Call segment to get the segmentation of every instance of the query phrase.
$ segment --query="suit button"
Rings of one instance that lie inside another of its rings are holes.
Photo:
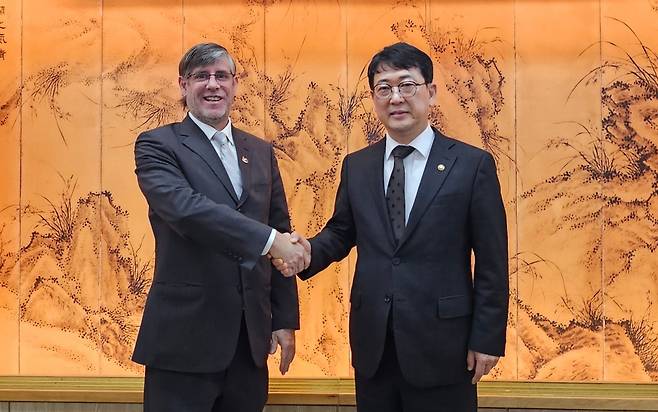
[[[385,304],[386,303],[390,303],[391,301],[391,297],[390,295],[386,295],[384,299]]]
[[[243,260],[243,258],[239,256],[237,258],[238,262],[242,262]]]
[[[238,208],[237,210],[238,212],[242,212],[244,210],[242,208]]]
[[[395,265],[399,265],[400,263],[400,258],[396,258],[398,257],[392,259],[392,264]]]

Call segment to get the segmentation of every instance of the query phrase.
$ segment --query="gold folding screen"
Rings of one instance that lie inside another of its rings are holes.
[[[0,343],[0,375],[58,375],[111,376],[139,375],[142,370],[129,360],[152,272],[153,243],[144,202],[133,175],[132,143],[140,131],[182,118],[176,81],[178,59],[189,46],[202,41],[220,42],[237,57],[240,87],[232,118],[236,124],[275,143],[295,228],[309,236],[317,232],[331,214],[340,163],[345,154],[378,140],[384,131],[372,113],[364,69],[373,53],[394,41],[407,40],[432,54],[439,94],[432,122],[447,134],[490,150],[497,160],[509,220],[511,300],[507,355],[493,373],[495,380],[658,381],[658,284],[655,252],[658,241],[658,83],[655,28],[658,6],[650,0],[554,1],[344,1],[0,0]],[[347,336],[348,301],[353,255],[309,282],[300,282],[302,329],[298,334],[298,353],[290,374],[294,377],[351,377]]]

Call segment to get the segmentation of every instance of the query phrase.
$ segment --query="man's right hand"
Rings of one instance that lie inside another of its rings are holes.
[[[293,239],[289,233],[284,234],[277,232],[273,243],[270,249],[269,254],[275,267],[286,277],[291,277],[307,268],[310,262],[310,245],[308,253],[305,248],[298,238]]]
[[[285,276],[293,276],[305,269],[310,265],[311,255],[311,244],[303,236],[296,232],[292,232],[291,234],[285,234],[282,236],[287,236],[289,241],[297,246],[301,245],[304,251],[303,258],[303,266],[300,268],[291,264],[283,258],[277,257],[271,252],[270,253],[272,264]]]

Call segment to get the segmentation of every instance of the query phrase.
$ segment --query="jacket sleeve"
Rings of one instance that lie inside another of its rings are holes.
[[[193,241],[227,255],[236,256],[241,266],[247,269],[253,269],[271,232],[271,228],[264,224],[249,218],[227,205],[216,203],[190,186],[179,164],[175,151],[166,144],[167,139],[150,132],[144,132],[138,138],[135,145],[135,159],[138,184],[150,207],[150,213],[155,213],[180,235]],[[174,133],[171,128],[166,128],[163,133]]]
[[[272,315],[272,330],[287,329],[299,329],[299,315],[298,294],[295,276],[286,278],[272,265],[272,274],[271,278],[272,286],[270,295],[271,299]],[[287,203],[284,188],[281,177],[276,158],[272,150],[271,155],[272,173],[272,191],[271,195],[269,225],[280,232],[290,232],[291,229]]]
[[[336,196],[334,211],[332,216],[323,229],[314,237],[310,239],[312,255],[310,267],[298,275],[301,279],[305,280],[313,276],[323,270],[333,262],[339,261],[347,256],[356,243],[356,231],[350,202],[348,185],[349,167],[349,159],[349,154],[343,161],[341,171],[341,176],[339,185]]]
[[[470,233],[475,257],[474,276],[474,311],[469,343],[469,349],[482,353],[497,356],[503,356],[505,348],[509,293],[508,266],[508,242],[505,210],[501,196],[494,159],[489,153],[485,153],[480,160],[472,188],[472,198],[469,212],[470,222]]]

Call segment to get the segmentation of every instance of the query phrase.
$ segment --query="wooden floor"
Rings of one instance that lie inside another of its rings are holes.
[[[142,412],[142,404],[137,404],[83,403],[52,403],[30,402],[0,402],[0,412]],[[283,405],[272,405],[265,408],[263,412],[356,412],[356,408],[352,406],[305,406]],[[600,410],[581,410],[565,409],[559,410],[553,409],[549,410],[545,409],[517,409],[519,408],[507,409],[481,408],[478,412],[603,412]],[[617,412],[640,412],[636,411],[626,410]]]

